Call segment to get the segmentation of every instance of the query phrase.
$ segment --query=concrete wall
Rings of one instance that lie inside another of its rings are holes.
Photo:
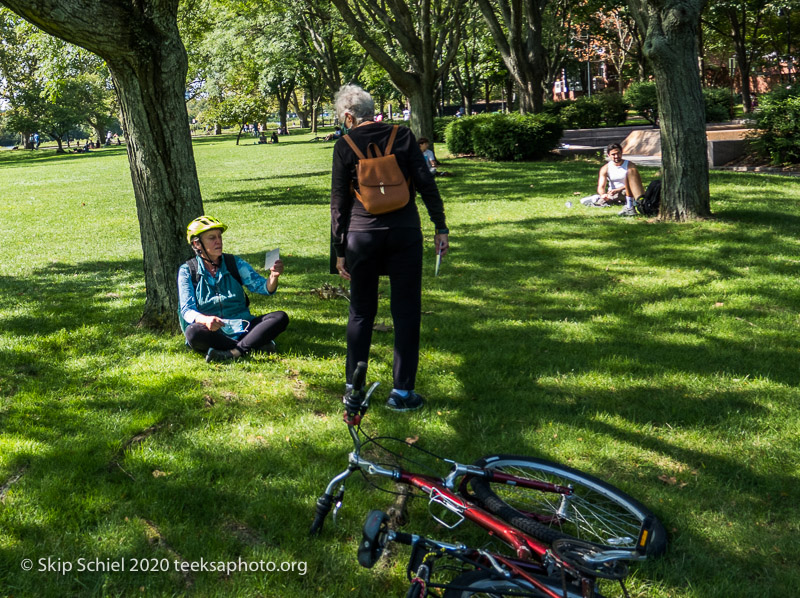
[[[584,129],[564,130],[561,141],[562,144],[591,146],[599,147],[608,145],[613,142],[622,143],[625,139],[632,131],[645,130],[653,130],[652,126],[627,126],[623,127],[588,129]]]

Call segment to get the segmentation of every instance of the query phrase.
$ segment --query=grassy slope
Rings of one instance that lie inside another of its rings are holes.
[[[337,280],[327,275],[330,144],[311,144],[296,136],[276,146],[234,145],[230,138],[199,138],[195,147],[206,211],[230,224],[225,246],[258,266],[265,250],[280,245],[287,269],[278,296],[253,298],[253,310],[285,309],[292,321],[276,355],[213,368],[183,348],[180,336],[154,334],[134,328],[144,297],[138,229],[124,149],[110,148],[84,156],[0,154],[0,236],[6,258],[0,267],[0,486],[17,477],[0,502],[0,596],[120,595],[357,596],[404,595],[401,557],[368,571],[357,567],[354,550],[367,509],[387,507],[392,499],[353,480],[338,523],[313,542],[305,536],[316,499],[332,475],[343,468],[349,444],[339,413],[347,304],[342,300],[323,300],[311,290]],[[798,293],[800,182],[792,178],[712,173],[714,220],[680,225],[620,219],[607,210],[564,207],[564,201],[593,191],[597,163],[492,164],[463,159],[446,162],[455,177],[441,181],[454,245],[439,278],[433,278],[432,250],[427,254],[423,301],[422,360],[418,389],[429,398],[430,408],[409,416],[373,409],[367,426],[382,435],[419,436],[425,448],[467,462],[489,452],[515,452],[559,460],[604,477],[652,506],[672,533],[668,556],[637,568],[631,585],[633,596],[707,597],[748,595],[751,581],[760,596],[789,596],[800,583],[794,557],[800,547],[798,539]],[[307,574],[22,572],[19,560],[48,558],[78,565],[77,559],[263,560],[307,562]],[[375,333],[370,378],[391,383],[391,335]],[[427,519],[425,502],[417,500],[408,529],[448,537]],[[384,285],[379,320],[388,321],[388,285]]]

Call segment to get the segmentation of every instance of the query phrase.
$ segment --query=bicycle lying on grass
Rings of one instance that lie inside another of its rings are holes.
[[[388,526],[389,515],[377,510],[368,513],[358,554],[359,564],[369,568],[375,564],[389,541],[412,546],[407,572],[411,584],[406,598],[425,598],[433,588],[444,590],[443,598],[466,598],[472,596],[522,596],[536,598],[598,598],[597,579],[618,580],[626,597],[628,593],[623,582],[628,572],[626,561],[637,561],[663,553],[666,547],[666,530],[648,508],[618,489],[586,473],[556,463],[530,457],[503,455],[486,456],[471,466],[442,458],[452,467],[445,477],[415,473],[365,459],[361,451],[370,445],[381,447],[382,438],[370,437],[361,428],[361,421],[369,406],[369,400],[378,383],[365,392],[366,364],[361,362],[353,375],[354,389],[346,398],[344,420],[355,445],[346,470],[334,477],[317,503],[311,534],[318,533],[332,507],[335,517],[342,504],[346,479],[357,471],[366,477],[384,477],[428,495],[430,513],[437,522],[451,529],[468,519],[502,541],[512,555],[440,541],[391,530]],[[435,456],[407,441],[391,439],[428,455]],[[454,518],[451,524],[433,511]],[[444,582],[434,581],[434,573],[448,579]]]

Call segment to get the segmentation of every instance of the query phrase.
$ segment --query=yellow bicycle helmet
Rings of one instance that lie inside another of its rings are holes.
[[[186,230],[187,242],[191,245],[192,238],[200,235],[205,232],[215,229],[219,229],[223,232],[227,230],[227,226],[217,219],[213,217],[204,215],[195,219],[189,223]]]

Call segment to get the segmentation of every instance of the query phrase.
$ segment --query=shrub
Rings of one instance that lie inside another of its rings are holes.
[[[655,82],[636,82],[630,85],[624,97],[636,113],[643,117],[651,123],[655,124],[658,117],[658,103]]]
[[[493,160],[526,160],[544,157],[557,145],[563,132],[563,128],[558,118],[548,115],[496,114],[477,121],[472,130],[472,142],[475,154]]]
[[[472,132],[477,123],[484,119],[489,118],[489,115],[473,115],[461,117],[451,121],[445,128],[445,139],[448,150],[453,154],[475,154],[472,138]]]
[[[581,97],[560,109],[560,117],[566,128],[593,128],[598,127],[602,119],[602,107],[599,102],[593,98],[585,97]]]
[[[630,107],[628,103],[620,93],[613,90],[606,90],[595,96],[596,100],[601,108],[602,119],[607,126],[618,126],[627,122],[627,112]]]
[[[561,100],[559,101],[548,101],[544,103],[542,111],[543,114],[547,114],[553,116],[560,116],[561,111],[567,106],[573,102],[570,100]]]
[[[733,98],[729,89],[713,88],[703,88],[703,94],[705,109],[705,118],[706,122],[721,122],[730,120],[733,115]]]
[[[800,163],[800,86],[795,86],[787,90],[777,90],[772,93],[761,96],[759,100],[759,110],[754,113],[755,125],[759,131],[759,135],[751,140],[751,144],[759,154],[770,158],[773,164],[794,163]]]
[[[433,141],[436,143],[445,141],[445,130],[448,124],[457,118],[453,116],[447,116],[443,117],[434,117],[434,137]]]

